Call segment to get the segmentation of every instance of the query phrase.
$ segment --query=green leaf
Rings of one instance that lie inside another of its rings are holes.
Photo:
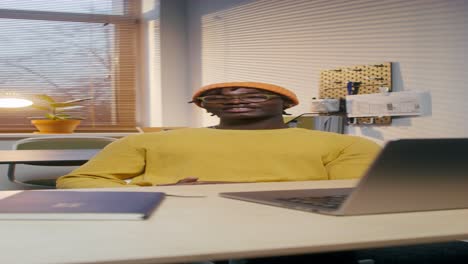
[[[78,119],[85,119],[81,117],[74,117],[69,114],[64,113],[65,111],[75,109],[83,108],[85,106],[77,105],[81,102],[92,99],[92,97],[83,98],[70,100],[63,102],[57,102],[51,97],[45,94],[34,95],[35,100],[32,107],[40,110],[46,111],[45,118],[53,120]]]
[[[32,106],[31,104],[31,107],[41,110],[48,111],[49,109],[49,107],[40,105],[33,104]]]
[[[94,99],[91,97],[86,97],[88,98],[77,99],[71,100],[65,102],[61,102],[65,104],[70,104],[84,101]]]
[[[34,97],[40,100],[46,101],[47,102],[51,104],[51,103],[55,103],[55,100],[51,97],[45,94],[38,94],[40,95],[35,95]]]
[[[46,115],[46,118],[53,120],[56,120],[56,115],[50,114],[51,113],[46,113],[45,117]]]
[[[63,107],[56,107],[56,111],[62,111],[76,109],[82,108],[85,106],[65,106]]]
[[[84,101],[92,99],[93,98],[81,98],[83,99],[68,100],[70,101],[62,102],[58,102],[52,103],[50,104],[54,107],[61,107],[74,106],[78,103]]]

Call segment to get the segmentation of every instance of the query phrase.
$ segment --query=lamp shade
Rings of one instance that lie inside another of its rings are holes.
[[[18,108],[30,106],[34,103],[33,102],[18,95],[13,93],[3,93],[5,94],[0,94],[0,108]]]

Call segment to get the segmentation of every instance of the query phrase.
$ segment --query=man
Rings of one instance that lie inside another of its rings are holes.
[[[372,141],[359,137],[298,128],[288,128],[283,119],[284,110],[298,104],[298,99],[294,93],[282,87],[270,84],[250,82],[216,83],[203,87],[193,95],[192,102],[219,117],[220,121],[217,126],[209,128],[190,128],[128,136],[110,144],[91,160],[69,174],[59,178],[57,188],[133,187],[138,186],[240,182],[297,181],[358,178],[364,172],[379,150],[379,146]]]

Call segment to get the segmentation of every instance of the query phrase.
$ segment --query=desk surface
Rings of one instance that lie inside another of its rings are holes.
[[[468,238],[468,210],[455,210],[343,217],[329,216],[228,199],[219,197],[218,193],[224,191],[313,188],[348,187],[355,185],[355,181],[333,181],[235,184],[130,188],[118,189],[124,191],[162,191],[169,194],[188,195],[205,195],[201,198],[187,198],[168,196],[151,218],[145,221],[0,221],[0,234],[4,237],[0,241],[0,263],[98,263],[102,262],[123,263],[171,263],[218,259],[256,257],[343,250],[446,241]],[[0,197],[6,197],[14,192],[0,192]]]
[[[16,164],[23,163],[46,162],[55,162],[53,163],[67,162],[67,164],[71,162],[77,163],[73,165],[79,165],[83,164],[91,158],[98,152],[101,150],[97,149],[79,149],[59,150],[53,149],[55,150],[0,150],[0,164]]]

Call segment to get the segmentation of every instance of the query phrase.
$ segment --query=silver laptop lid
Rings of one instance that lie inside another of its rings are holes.
[[[348,215],[378,213],[414,211],[464,208],[468,208],[468,139],[462,138],[455,138],[451,139],[404,139],[388,142],[352,193],[340,209],[340,214]]]
[[[224,197],[272,205],[333,215],[355,215],[417,211],[464,208],[468,208],[468,139],[404,139],[388,142],[376,158],[354,190],[348,189],[314,189],[259,191],[219,193]],[[340,194],[350,193],[346,200],[338,209],[321,208],[308,204],[300,204],[289,202],[291,198],[303,197],[308,198],[340,195]]]

